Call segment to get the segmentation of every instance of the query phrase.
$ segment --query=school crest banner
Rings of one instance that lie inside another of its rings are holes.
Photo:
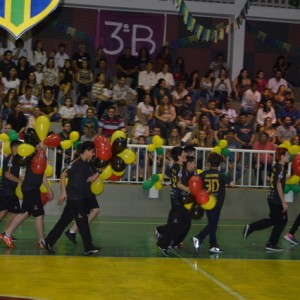
[[[9,32],[17,39],[28,30],[40,22],[56,9],[59,4],[62,0],[0,0],[0,26]]]

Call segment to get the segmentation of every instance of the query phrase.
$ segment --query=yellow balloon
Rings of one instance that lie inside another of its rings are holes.
[[[103,171],[100,175],[99,177],[104,180],[108,179],[109,178],[110,178],[113,173],[112,169],[110,165],[108,165]]]
[[[283,143],[279,145],[278,148],[287,148],[285,144],[284,145]]]
[[[162,182],[163,180],[163,174],[159,173],[161,174],[158,174],[159,178],[159,181]]]
[[[39,116],[36,120],[35,125],[35,129],[37,134],[41,141],[44,141],[47,136],[48,133],[50,129],[50,121],[48,117],[44,116]]]
[[[199,175],[204,171],[202,169],[197,169],[197,174]]]
[[[114,171],[112,168],[112,173],[117,176],[123,176],[125,174],[125,170],[124,170],[120,172]]]
[[[136,158],[136,154],[131,150],[127,148],[125,150],[118,154],[119,157],[123,159],[126,164],[131,164],[135,162]]]
[[[147,150],[150,152],[156,151],[155,150],[155,145],[154,144],[150,144],[147,146]]]
[[[209,201],[205,204],[200,206],[205,210],[210,210],[214,208],[216,204],[216,198],[212,195],[209,196]]]
[[[5,155],[7,155],[11,154],[10,141],[6,141],[8,142],[4,142],[4,146],[3,150]]]
[[[163,141],[161,137],[157,135],[155,135],[154,137],[153,135],[152,142],[156,148],[159,148],[163,146]]]
[[[0,140],[5,142],[8,141],[9,141],[9,137],[6,133],[2,133],[1,135],[0,133]]]
[[[61,142],[61,147],[66,150],[66,149],[70,149],[72,146],[73,142],[70,140],[65,140]]]
[[[26,157],[32,154],[33,152],[34,154],[35,149],[32,145],[28,144],[24,143],[26,144],[22,144],[18,147],[17,151],[20,156]]]
[[[19,183],[16,188],[15,192],[16,196],[20,199],[23,199],[23,193],[22,195],[21,185],[23,185]]]
[[[290,184],[292,185],[296,184],[300,181],[300,177],[296,175],[291,176],[289,179],[286,180],[286,184]]]
[[[294,146],[291,146],[288,150],[290,154],[294,155],[299,153],[300,151],[300,146],[296,145],[292,145]]]
[[[46,186],[43,184],[42,184],[39,189],[41,191],[39,192],[46,193],[48,192]],[[52,183],[48,180],[47,181],[49,186],[52,187]]]
[[[52,176],[54,171],[52,166],[48,164],[47,165],[46,169],[44,173],[46,177],[51,177]]]
[[[154,186],[157,190],[161,190],[162,188],[162,183],[159,181],[157,181],[154,185]]]
[[[283,142],[284,147],[288,149],[289,148],[291,147],[291,142],[287,140]]]
[[[184,204],[185,209],[190,210],[191,210],[194,203],[192,202],[193,203]]]
[[[112,135],[111,140],[111,144],[113,143],[115,139],[120,138],[125,138],[125,139],[127,138],[125,132],[121,130],[119,130],[115,131]]]
[[[72,131],[69,136],[69,139],[73,142],[77,141],[79,138],[79,133],[76,131]]]
[[[221,150],[222,151],[220,146],[215,146],[214,148],[213,146],[212,152],[219,154],[221,154]]]
[[[219,147],[222,149],[227,147],[228,143],[226,140],[220,140],[219,143]]]
[[[104,188],[104,184],[102,180],[101,180],[99,176],[95,181],[91,183],[91,190],[93,194],[98,195],[102,193]]]
[[[0,170],[0,178],[2,176],[2,172],[3,172],[1,167]]]

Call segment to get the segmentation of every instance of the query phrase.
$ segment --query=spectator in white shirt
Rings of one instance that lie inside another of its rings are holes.
[[[55,55],[54,60],[55,58],[55,63],[56,67],[60,69],[64,67],[65,61],[70,58],[68,54],[65,52],[66,46],[64,43],[60,43],[62,44],[59,44],[59,49],[57,53]]]
[[[144,98],[145,94],[151,94],[152,91],[157,82],[155,72],[153,72],[153,64],[152,62],[148,62],[146,65],[146,69],[143,71],[139,72],[138,79],[138,91],[137,89],[138,95],[138,102],[142,102]]]
[[[21,110],[25,115],[25,116],[33,113],[33,109],[38,105],[38,99],[32,93],[32,87],[28,85],[25,87],[25,91],[24,94],[19,97],[19,102],[21,105]]]
[[[9,70],[8,75],[3,77],[2,80],[2,81],[4,88],[4,94],[6,94],[7,93],[9,89],[16,89],[17,93],[17,96],[19,93],[20,81],[17,77],[17,71],[15,67],[11,67]]]
[[[235,124],[236,123],[238,114],[234,108],[232,108],[231,102],[228,98],[224,103],[224,108],[222,110],[222,115],[224,114],[228,115],[229,119],[229,121],[231,124]]]
[[[173,74],[169,72],[169,66],[166,62],[162,67],[162,71],[158,73],[157,73],[156,77],[156,81],[158,81],[160,79],[164,79],[166,82],[166,86],[171,92],[175,84],[174,81]]]
[[[76,113],[72,103],[72,98],[68,97],[69,98],[66,98],[63,106],[59,109],[59,113],[62,120],[62,121],[66,120],[71,121],[75,118]]]
[[[43,68],[43,64],[39,63],[38,63],[35,68],[36,68],[36,71],[34,73],[36,77],[36,82],[38,85],[42,85],[43,83],[44,75]]]
[[[15,41],[15,47],[12,51],[14,61],[17,63],[18,59],[22,57],[26,57],[26,59],[28,58],[28,54],[26,49],[24,49],[24,41],[21,39],[19,39]]]
[[[276,94],[278,90],[278,89],[281,85],[285,85],[283,86],[288,87],[287,81],[286,80],[282,78],[282,72],[280,70],[276,70],[273,78],[269,79],[268,84],[268,86],[274,94]]]
[[[257,113],[257,111],[259,104],[261,100],[261,93],[257,91],[257,83],[254,81],[252,81],[251,84],[250,89],[246,90],[243,95],[242,97],[241,108],[241,112],[248,115],[253,115]]]

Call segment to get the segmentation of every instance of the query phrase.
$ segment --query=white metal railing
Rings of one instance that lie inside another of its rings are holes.
[[[269,187],[269,179],[267,159],[267,154],[272,155],[272,162],[274,162],[274,151],[231,149],[231,156],[224,160],[220,167],[222,171],[229,173],[232,179],[235,183],[237,187]],[[164,185],[170,184],[170,180],[168,176],[168,166],[171,162],[168,157],[168,152],[173,148],[170,146],[163,146],[164,151],[162,155],[158,156],[155,152],[148,152],[147,145],[137,145],[129,144],[128,148],[132,150],[136,153],[136,162],[131,165],[127,165],[125,173],[118,183],[131,183],[140,184],[149,179],[153,173],[162,173],[164,176]],[[207,168],[207,157],[213,148],[196,148],[196,158],[199,168],[203,170]],[[48,179],[53,181],[57,179],[55,175],[56,159],[56,148],[54,149],[47,149],[48,164],[52,164],[54,171],[53,176]],[[255,156],[260,157],[261,155],[265,155],[261,169],[257,168]],[[3,144],[2,142],[0,161],[0,166],[2,169],[3,163]],[[66,165],[64,159],[62,165],[62,170]],[[21,174],[24,175],[24,168],[22,168]]]

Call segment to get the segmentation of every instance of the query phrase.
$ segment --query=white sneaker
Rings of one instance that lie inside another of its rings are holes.
[[[223,250],[217,247],[213,247],[208,251],[211,253],[223,253]]]
[[[195,249],[198,254],[199,252],[200,246],[200,242],[198,238],[194,237],[192,237],[192,242]]]

